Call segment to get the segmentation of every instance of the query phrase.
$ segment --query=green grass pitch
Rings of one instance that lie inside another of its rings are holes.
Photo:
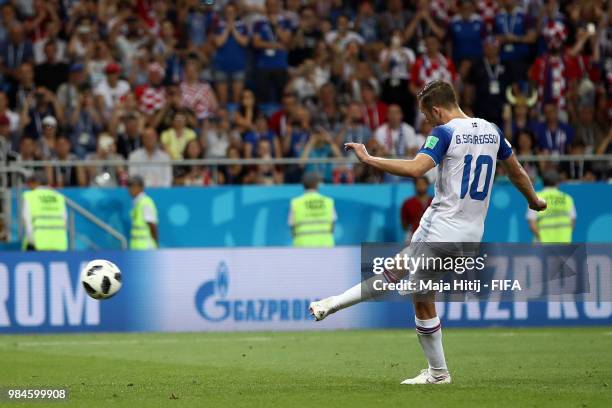
[[[413,330],[395,330],[267,333],[103,334],[88,335],[0,336],[0,387],[68,387],[71,393],[68,403],[7,403],[6,399],[0,401],[2,406],[101,407],[258,407],[331,407],[390,406],[417,407],[612,407],[612,327],[596,328],[506,329],[444,329],[446,353],[454,384],[441,386],[399,386],[400,381],[419,372],[426,365]]]

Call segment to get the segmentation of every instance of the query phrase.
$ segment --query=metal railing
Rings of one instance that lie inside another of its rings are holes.
[[[23,161],[11,163],[11,167],[16,166],[34,168],[39,168],[59,166],[64,167],[131,166],[192,166],[197,165],[213,167],[217,166],[246,165],[293,165],[324,164],[345,165],[359,163],[355,157],[339,157],[337,158],[277,158],[263,159],[259,158],[239,159],[218,158],[208,159],[188,159],[157,161],[132,161],[124,159],[61,161],[54,160],[42,161]],[[612,154],[597,155],[593,154],[582,154],[578,155],[521,155],[516,158],[522,162],[553,162],[584,161],[612,161]]]
[[[69,240],[71,249],[76,249],[76,241],[77,235],[75,225],[75,212],[82,216],[89,221],[119,241],[121,248],[126,250],[128,247],[128,242],[125,236],[93,214],[68,197],[64,196],[68,208],[72,210],[69,215]],[[90,244],[94,243],[88,240]]]
[[[36,169],[42,169],[50,167],[109,167],[122,166],[128,168],[132,166],[140,168],[166,166],[203,166],[211,168],[215,182],[220,167],[237,165],[248,166],[266,165],[283,166],[328,165],[340,167],[349,167],[359,162],[354,155],[345,157],[331,158],[277,158],[263,159],[259,158],[241,159],[216,158],[212,159],[193,159],[158,161],[130,161],[126,159],[62,161],[55,160],[39,161],[23,161],[13,162],[8,165],[0,166],[0,191],[3,195],[3,205],[2,214],[5,218],[5,225],[10,235],[11,210],[11,200],[8,196],[14,188],[17,195],[17,208],[21,208],[21,194],[23,178]],[[80,237],[75,227],[75,213],[79,214],[119,241],[122,248],[127,248],[127,241],[126,237],[72,200],[67,198],[66,202],[71,211],[69,215],[69,228],[71,247],[76,242],[77,238],[87,242],[89,246],[96,246],[88,237]],[[609,169],[612,163],[612,154],[599,155],[589,154],[581,155],[524,155],[516,157],[523,163],[529,163],[552,162],[556,163],[577,161],[588,162],[606,162]],[[19,236],[22,236],[23,227],[21,217],[17,217]]]

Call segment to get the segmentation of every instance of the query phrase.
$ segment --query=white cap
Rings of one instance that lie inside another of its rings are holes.
[[[52,116],[48,115],[43,118],[42,123],[43,125],[48,126],[57,127],[57,120]]]

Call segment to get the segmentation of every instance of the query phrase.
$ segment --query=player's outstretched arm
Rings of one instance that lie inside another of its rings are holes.
[[[530,179],[528,175],[516,158],[515,154],[511,154],[509,157],[501,162],[510,180],[519,191],[521,192],[528,202],[530,210],[541,211],[546,209],[547,205],[547,202],[537,196]]]
[[[419,153],[413,160],[393,159],[388,159],[369,155],[365,146],[359,143],[345,143],[345,150],[353,150],[360,161],[375,168],[386,172],[392,174],[403,177],[420,177],[435,166],[434,161],[425,155]]]

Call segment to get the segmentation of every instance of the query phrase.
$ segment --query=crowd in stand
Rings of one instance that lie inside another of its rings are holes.
[[[327,183],[376,182],[395,180],[363,166],[326,164],[201,166],[184,164],[172,167],[155,162],[203,158],[329,158],[346,156],[342,145],[348,141],[365,143],[372,155],[413,158],[431,129],[416,106],[415,94],[428,80],[441,79],[453,82],[465,113],[496,122],[519,155],[612,154],[612,97],[612,12],[606,0],[367,0],[361,1],[325,0],[0,0],[0,161],[57,160],[58,164],[45,169],[52,186],[123,185],[130,174],[141,174],[148,186],[229,184],[275,184],[300,181],[305,172],[317,171]],[[534,181],[545,170],[555,166],[565,179],[592,180],[612,178],[608,161],[579,161],[525,163]],[[128,165],[66,166],[60,162],[127,159]]]

